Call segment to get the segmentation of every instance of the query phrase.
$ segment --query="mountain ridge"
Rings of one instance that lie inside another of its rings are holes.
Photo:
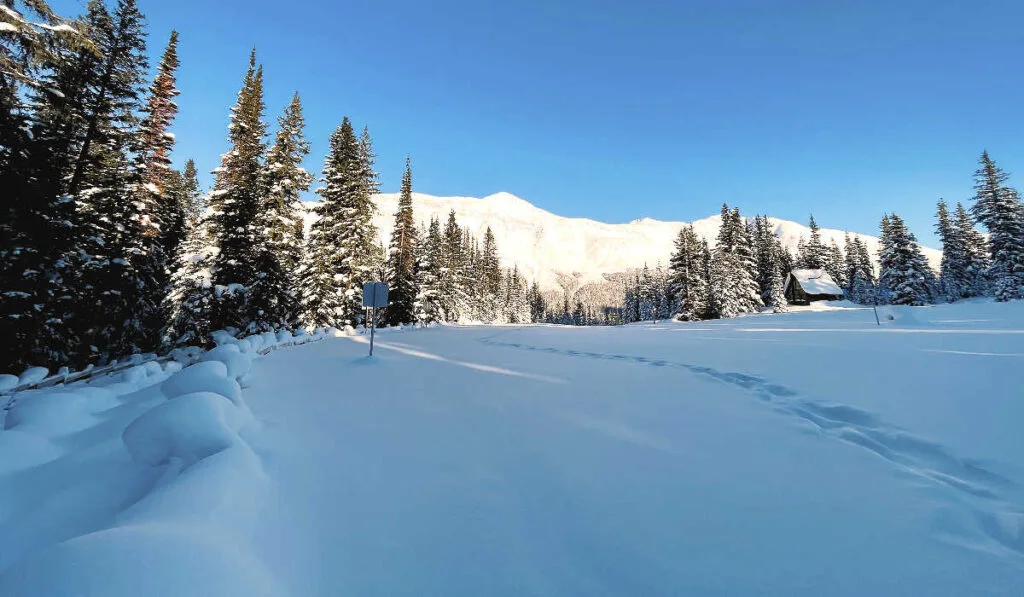
[[[690,222],[658,220],[646,217],[623,224],[607,223],[588,218],[559,216],[509,192],[499,192],[481,198],[458,196],[437,196],[413,192],[414,221],[425,227],[433,216],[446,221],[450,210],[454,209],[457,221],[481,240],[487,227],[492,229],[503,265],[509,267],[516,265],[528,280],[536,280],[543,290],[559,289],[559,281],[568,276],[583,284],[605,281],[607,275],[625,272],[643,266],[667,265],[678,231],[684,226],[692,224],[698,234],[714,246],[721,220],[718,214]],[[378,210],[373,219],[383,243],[388,243],[398,200],[398,193],[383,193],[373,197]],[[769,217],[775,233],[785,247],[795,254],[798,241],[809,236],[809,228],[797,222]],[[847,231],[823,228],[819,232],[827,245],[834,239],[842,249]],[[860,237],[864,241],[873,257],[877,259],[878,237],[850,231],[849,235]],[[936,249],[921,247],[932,267],[937,269],[942,253]],[[310,214],[315,201],[304,204]]]

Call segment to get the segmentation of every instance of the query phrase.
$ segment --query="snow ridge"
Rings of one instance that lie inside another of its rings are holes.
[[[494,233],[503,265],[517,265],[529,280],[536,280],[544,290],[556,289],[559,274],[578,274],[580,283],[602,282],[607,274],[621,273],[643,265],[667,264],[677,232],[688,223],[680,221],[665,221],[643,218],[624,224],[610,224],[584,218],[570,218],[557,215],[537,207],[525,200],[507,192],[501,192],[481,198],[451,196],[444,197],[413,193],[414,212],[417,224],[426,224],[433,216],[445,221],[449,212],[454,209],[459,225],[469,228],[477,238],[482,238],[487,227]],[[378,210],[374,220],[382,240],[386,244],[397,208],[398,194],[379,194],[375,199]],[[770,217],[777,238],[795,254],[800,238],[809,238],[809,228],[796,222]],[[692,222],[696,232],[713,246],[721,223],[719,214]],[[832,241],[843,247],[846,231],[824,228],[819,232],[826,246]],[[878,237],[851,232],[865,242],[871,255],[877,259]],[[933,267],[937,269],[941,256],[941,251],[924,247],[924,253]],[[307,226],[314,217],[311,211],[316,202],[305,203],[307,210]]]

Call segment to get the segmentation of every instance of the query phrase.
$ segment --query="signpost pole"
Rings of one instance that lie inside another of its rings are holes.
[[[371,307],[371,336],[370,345],[369,356],[373,356],[373,348],[375,331],[376,299],[376,292],[377,288],[374,284],[373,297],[373,307]]]

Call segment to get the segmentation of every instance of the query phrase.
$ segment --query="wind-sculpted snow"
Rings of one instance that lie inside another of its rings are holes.
[[[0,434],[0,595],[7,597],[68,596],[275,596],[287,594],[248,545],[270,487],[261,459],[247,443],[260,426],[245,403],[238,381],[250,371],[253,357],[275,348],[324,338],[325,329],[312,335],[269,334],[241,340],[219,335],[225,345],[210,351],[182,350],[174,352],[188,364],[197,357],[203,361],[184,368],[179,361],[149,362],[85,382],[15,394]]]

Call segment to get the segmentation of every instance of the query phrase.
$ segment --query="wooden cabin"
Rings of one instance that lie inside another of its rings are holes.
[[[835,282],[828,273],[820,269],[794,269],[787,276],[785,281],[784,294],[789,304],[802,305],[807,305],[814,301],[829,300],[841,300],[844,296],[844,292]]]

